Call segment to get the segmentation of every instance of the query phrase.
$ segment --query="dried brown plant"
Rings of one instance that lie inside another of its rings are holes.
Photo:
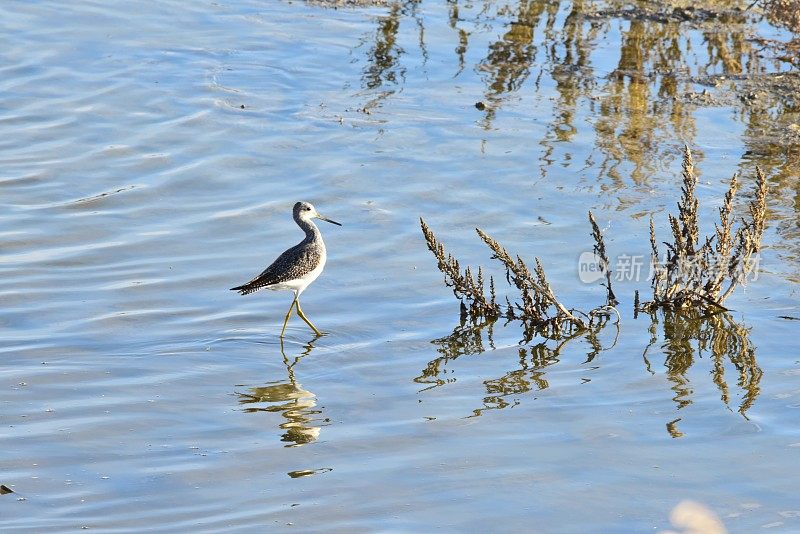
[[[445,276],[445,284],[452,289],[454,294],[461,302],[461,313],[472,318],[497,318],[501,313],[501,307],[497,305],[493,278],[489,277],[489,297],[485,293],[485,286],[482,268],[478,268],[477,278],[473,276],[469,266],[462,272],[458,260],[449,254],[445,254],[444,246],[438,241],[435,235],[422,218],[420,218],[421,228],[429,249],[437,259],[437,265],[439,269]]]
[[[513,302],[507,297],[505,305],[497,302],[493,277],[489,277],[489,295],[485,293],[483,270],[479,266],[477,278],[472,276],[472,270],[469,266],[462,272],[460,262],[446,251],[424,220],[420,219],[421,228],[429,249],[436,257],[439,270],[445,275],[445,282],[461,302],[462,322],[466,316],[476,323],[484,319],[496,319],[502,316],[509,320],[521,320],[525,329],[525,339],[529,341],[537,334],[555,338],[589,329],[602,327],[609,318],[608,309],[617,304],[611,288],[611,278],[607,269],[607,303],[586,313],[566,307],[556,296],[548,280],[539,258],[534,258],[535,264],[532,270],[520,256],[513,257],[501,244],[481,229],[476,229],[479,236],[493,253],[492,258],[500,261],[505,269],[507,283],[517,291],[521,300]],[[602,234],[590,212],[590,220],[594,227],[595,252],[608,265]]]
[[[605,286],[607,291],[606,304],[611,307],[615,306],[619,303],[612,289],[610,263],[608,259],[603,238],[602,233],[591,211],[588,212],[589,220],[592,227],[592,236],[594,240],[594,254],[599,257],[602,263],[602,268],[606,278]]]
[[[755,3],[760,3],[765,11],[769,21],[776,25],[782,26],[795,33],[800,33],[800,0],[764,0]]]
[[[493,258],[499,260],[506,269],[506,280],[520,291],[521,302],[508,303],[505,315],[510,319],[521,319],[527,328],[543,332],[546,335],[558,337],[564,332],[570,332],[587,328],[587,323],[568,309],[556,298],[539,258],[535,258],[535,267],[532,273],[520,255],[514,259],[500,243],[478,228],[476,232],[493,253]]]
[[[700,240],[698,213],[698,202],[695,191],[697,180],[690,150],[686,147],[684,152],[682,196],[678,204],[678,216],[668,215],[672,234],[672,242],[665,242],[667,250],[665,260],[660,260],[654,222],[650,220],[650,234],[653,300],[639,305],[637,292],[636,310],[651,311],[657,308],[697,308],[703,310],[725,310],[724,303],[738,284],[745,284],[747,277],[758,267],[754,257],[759,251],[765,223],[767,185],[765,175],[757,167],[755,196],[748,204],[748,219],[741,218],[740,225],[734,230],[734,201],[738,186],[737,176],[733,175],[723,205],[719,210],[720,221],[715,224],[715,233]]]

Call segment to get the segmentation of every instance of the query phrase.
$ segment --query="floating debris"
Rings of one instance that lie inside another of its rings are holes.
[[[332,471],[332,468],[322,468],[318,469],[310,469],[293,471],[286,473],[292,478],[299,478]]]

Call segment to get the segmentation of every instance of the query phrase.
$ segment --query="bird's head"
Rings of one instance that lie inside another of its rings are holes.
[[[298,202],[294,205],[293,212],[294,218],[297,220],[303,220],[307,221],[316,218],[323,220],[327,222],[341,226],[341,224],[325,217],[321,215],[311,203],[307,202]]]

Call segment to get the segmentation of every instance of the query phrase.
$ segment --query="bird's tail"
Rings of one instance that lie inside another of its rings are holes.
[[[232,288],[229,289],[232,291],[238,291],[240,295],[246,295],[254,292],[261,288],[261,286],[256,286],[251,283],[248,283],[243,285]]]

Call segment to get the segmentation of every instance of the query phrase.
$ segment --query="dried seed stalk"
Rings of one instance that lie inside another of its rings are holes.
[[[556,297],[547,279],[539,258],[535,258],[536,266],[532,274],[523,259],[519,256],[512,258],[502,245],[479,228],[475,230],[484,242],[494,253],[493,258],[498,259],[506,269],[507,278],[519,291],[523,302],[514,305],[511,311],[515,316],[518,311],[521,319],[528,325],[534,328],[542,328],[552,334],[560,335],[564,329],[570,331],[574,328],[582,329],[586,327],[586,323],[567,309]]]
[[[458,260],[449,254],[445,254],[444,246],[437,240],[433,232],[427,225],[424,220],[420,218],[422,231],[429,249],[437,259],[437,265],[439,269],[445,276],[445,284],[453,290],[455,296],[462,302],[462,312],[474,317],[497,318],[500,314],[501,307],[496,302],[493,278],[491,276],[489,280],[490,291],[488,299],[484,292],[484,281],[482,269],[478,269],[477,278],[473,277],[470,267],[466,268],[463,275]]]
[[[445,276],[445,283],[452,288],[455,295],[461,302],[462,318],[468,317],[475,323],[485,318],[494,319],[503,316],[510,320],[518,319],[524,323],[527,340],[538,334],[553,337],[561,337],[565,332],[572,333],[592,327],[599,328],[604,324],[603,318],[594,323],[595,317],[604,313],[605,305],[586,314],[568,308],[558,300],[547,278],[540,260],[535,257],[535,265],[532,270],[520,256],[512,257],[500,243],[479,228],[476,232],[493,253],[493,258],[499,260],[505,268],[507,282],[519,292],[520,302],[511,302],[507,296],[505,305],[498,304],[493,277],[489,279],[489,296],[485,294],[483,271],[480,267],[476,278],[469,266],[462,272],[459,261],[446,252],[424,220],[420,219],[421,227],[429,249],[437,259],[438,268]],[[595,243],[597,254],[607,260],[602,236],[597,228]],[[610,288],[610,274],[608,280],[608,298],[617,303]]]
[[[615,306],[619,303],[612,289],[610,263],[608,259],[602,233],[591,211],[589,211],[589,220],[592,227],[592,236],[594,240],[594,246],[593,250],[595,255],[600,258],[602,264],[602,268],[606,278],[606,282],[604,286],[607,292],[606,301],[606,306]]]
[[[660,261],[653,220],[650,221],[650,234],[653,300],[642,304],[639,310],[650,311],[659,307],[672,309],[693,307],[703,310],[724,310],[724,302],[732,293],[736,286],[745,282],[746,277],[758,267],[754,257],[759,251],[765,223],[767,185],[765,176],[758,167],[755,196],[748,206],[749,219],[742,218],[740,226],[734,230],[733,204],[739,185],[736,176],[732,177],[723,205],[719,210],[720,221],[715,224],[715,235],[704,237],[700,246],[698,219],[698,201],[696,197],[697,180],[689,147],[684,151],[682,196],[678,205],[678,216],[668,215],[673,239],[672,243],[666,243],[666,255],[664,263]]]

